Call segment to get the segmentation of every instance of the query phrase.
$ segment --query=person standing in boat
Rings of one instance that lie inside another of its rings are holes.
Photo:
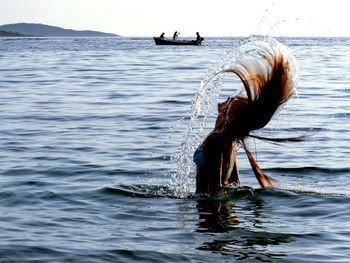
[[[160,38],[164,39],[164,37],[165,33],[163,31],[162,34],[161,33]]]
[[[200,45],[203,40],[204,39],[200,36],[199,32],[196,32],[196,37],[197,35],[196,39],[196,43],[198,43]]]
[[[175,30],[173,37],[173,41],[176,41],[177,38],[180,33],[176,31]]]

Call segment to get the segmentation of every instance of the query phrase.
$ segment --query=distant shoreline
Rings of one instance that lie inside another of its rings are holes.
[[[12,36],[6,35],[8,36],[3,35],[2,36],[0,32],[0,39],[3,38],[9,38],[28,39],[53,39],[72,38],[110,38],[126,38],[128,37],[114,36],[36,36],[22,35]]]
[[[0,30],[0,37],[25,37],[27,36],[16,32],[15,32]]]
[[[16,24],[8,24],[0,26],[0,37],[120,37],[120,35],[115,34],[96,31],[88,30],[80,30],[66,29],[55,26],[33,23],[18,23]]]

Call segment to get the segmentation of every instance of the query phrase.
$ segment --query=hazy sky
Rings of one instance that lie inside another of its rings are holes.
[[[170,36],[176,30],[181,32],[181,36],[193,36],[197,30],[204,36],[247,36],[251,34],[269,34],[275,36],[350,36],[350,1],[344,0],[220,0],[205,1],[201,0],[178,0],[174,1],[166,0],[0,0],[0,25],[5,24],[23,22],[41,23],[79,30],[87,29],[119,34],[123,36],[147,36],[158,35],[163,32]]]

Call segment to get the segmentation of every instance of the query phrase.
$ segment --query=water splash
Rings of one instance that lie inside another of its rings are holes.
[[[295,3],[290,1],[289,2],[281,1],[271,0],[269,5],[266,5],[266,9],[262,10],[260,19],[255,29],[254,34],[266,35],[293,36],[291,35],[302,36],[310,36],[335,35],[335,30],[329,26],[329,24],[306,18],[299,15],[297,17],[295,12],[281,12],[281,10],[291,10],[295,7]]]
[[[269,16],[270,10],[273,10],[275,5],[275,2],[273,1],[270,6],[270,7],[265,9],[263,15],[262,15],[257,27],[256,32],[255,30],[255,34],[259,34],[260,31],[262,26],[265,22],[266,18]]]
[[[175,186],[175,190],[181,198],[182,197],[186,196],[189,191],[190,179],[189,175],[193,167],[192,160],[189,156],[198,143],[203,137],[204,129],[206,126],[207,120],[211,112],[212,101],[220,92],[222,85],[222,76],[218,75],[214,76],[217,72],[222,71],[222,67],[223,63],[217,63],[205,76],[201,82],[196,95],[191,104],[191,114],[189,123],[183,135],[183,139],[180,146],[180,150],[178,156],[176,157],[177,163],[177,169],[176,173],[172,175],[172,180],[171,184]],[[198,122],[199,116],[202,116],[202,120]]]
[[[255,35],[241,41],[238,46],[225,52],[223,57],[206,73],[197,90],[195,97],[192,102],[190,120],[183,135],[183,139],[180,145],[179,153],[175,158],[177,161],[177,166],[176,173],[172,175],[171,185],[175,187],[175,191],[179,197],[184,197],[188,194],[190,187],[194,180],[193,175],[194,165],[192,159],[192,155],[194,151],[202,141],[204,136],[204,130],[207,124],[208,118],[212,110],[212,105],[216,105],[221,90],[223,85],[224,70],[230,67],[240,65],[240,61],[249,58],[259,56],[259,52],[267,50],[278,53],[283,53],[291,62],[292,67],[290,80],[294,83],[290,84],[296,87],[297,83],[298,69],[297,63],[288,47],[282,44],[275,39],[267,36],[257,36]],[[233,95],[240,93],[240,88]]]
[[[311,28],[313,32],[312,35],[317,35],[317,32],[321,30],[322,31],[326,31],[328,35],[333,35],[335,34],[334,30],[329,27],[328,25],[316,22],[312,20],[309,20],[301,18],[292,18],[288,19],[284,18],[274,22],[274,24],[270,25],[266,30],[266,34],[269,35],[273,35],[276,33],[277,29],[280,29],[284,27],[282,26],[292,26],[297,27],[297,26],[301,27],[301,26],[305,27],[306,24],[309,27],[305,29],[311,30]]]

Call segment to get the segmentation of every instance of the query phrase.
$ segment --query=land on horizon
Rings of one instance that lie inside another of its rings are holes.
[[[48,25],[37,23],[17,23],[15,24],[8,24],[0,26],[0,37],[23,37],[27,36],[32,37],[120,37],[119,35],[115,34],[96,31],[88,30],[81,30],[65,29],[60,27]]]

